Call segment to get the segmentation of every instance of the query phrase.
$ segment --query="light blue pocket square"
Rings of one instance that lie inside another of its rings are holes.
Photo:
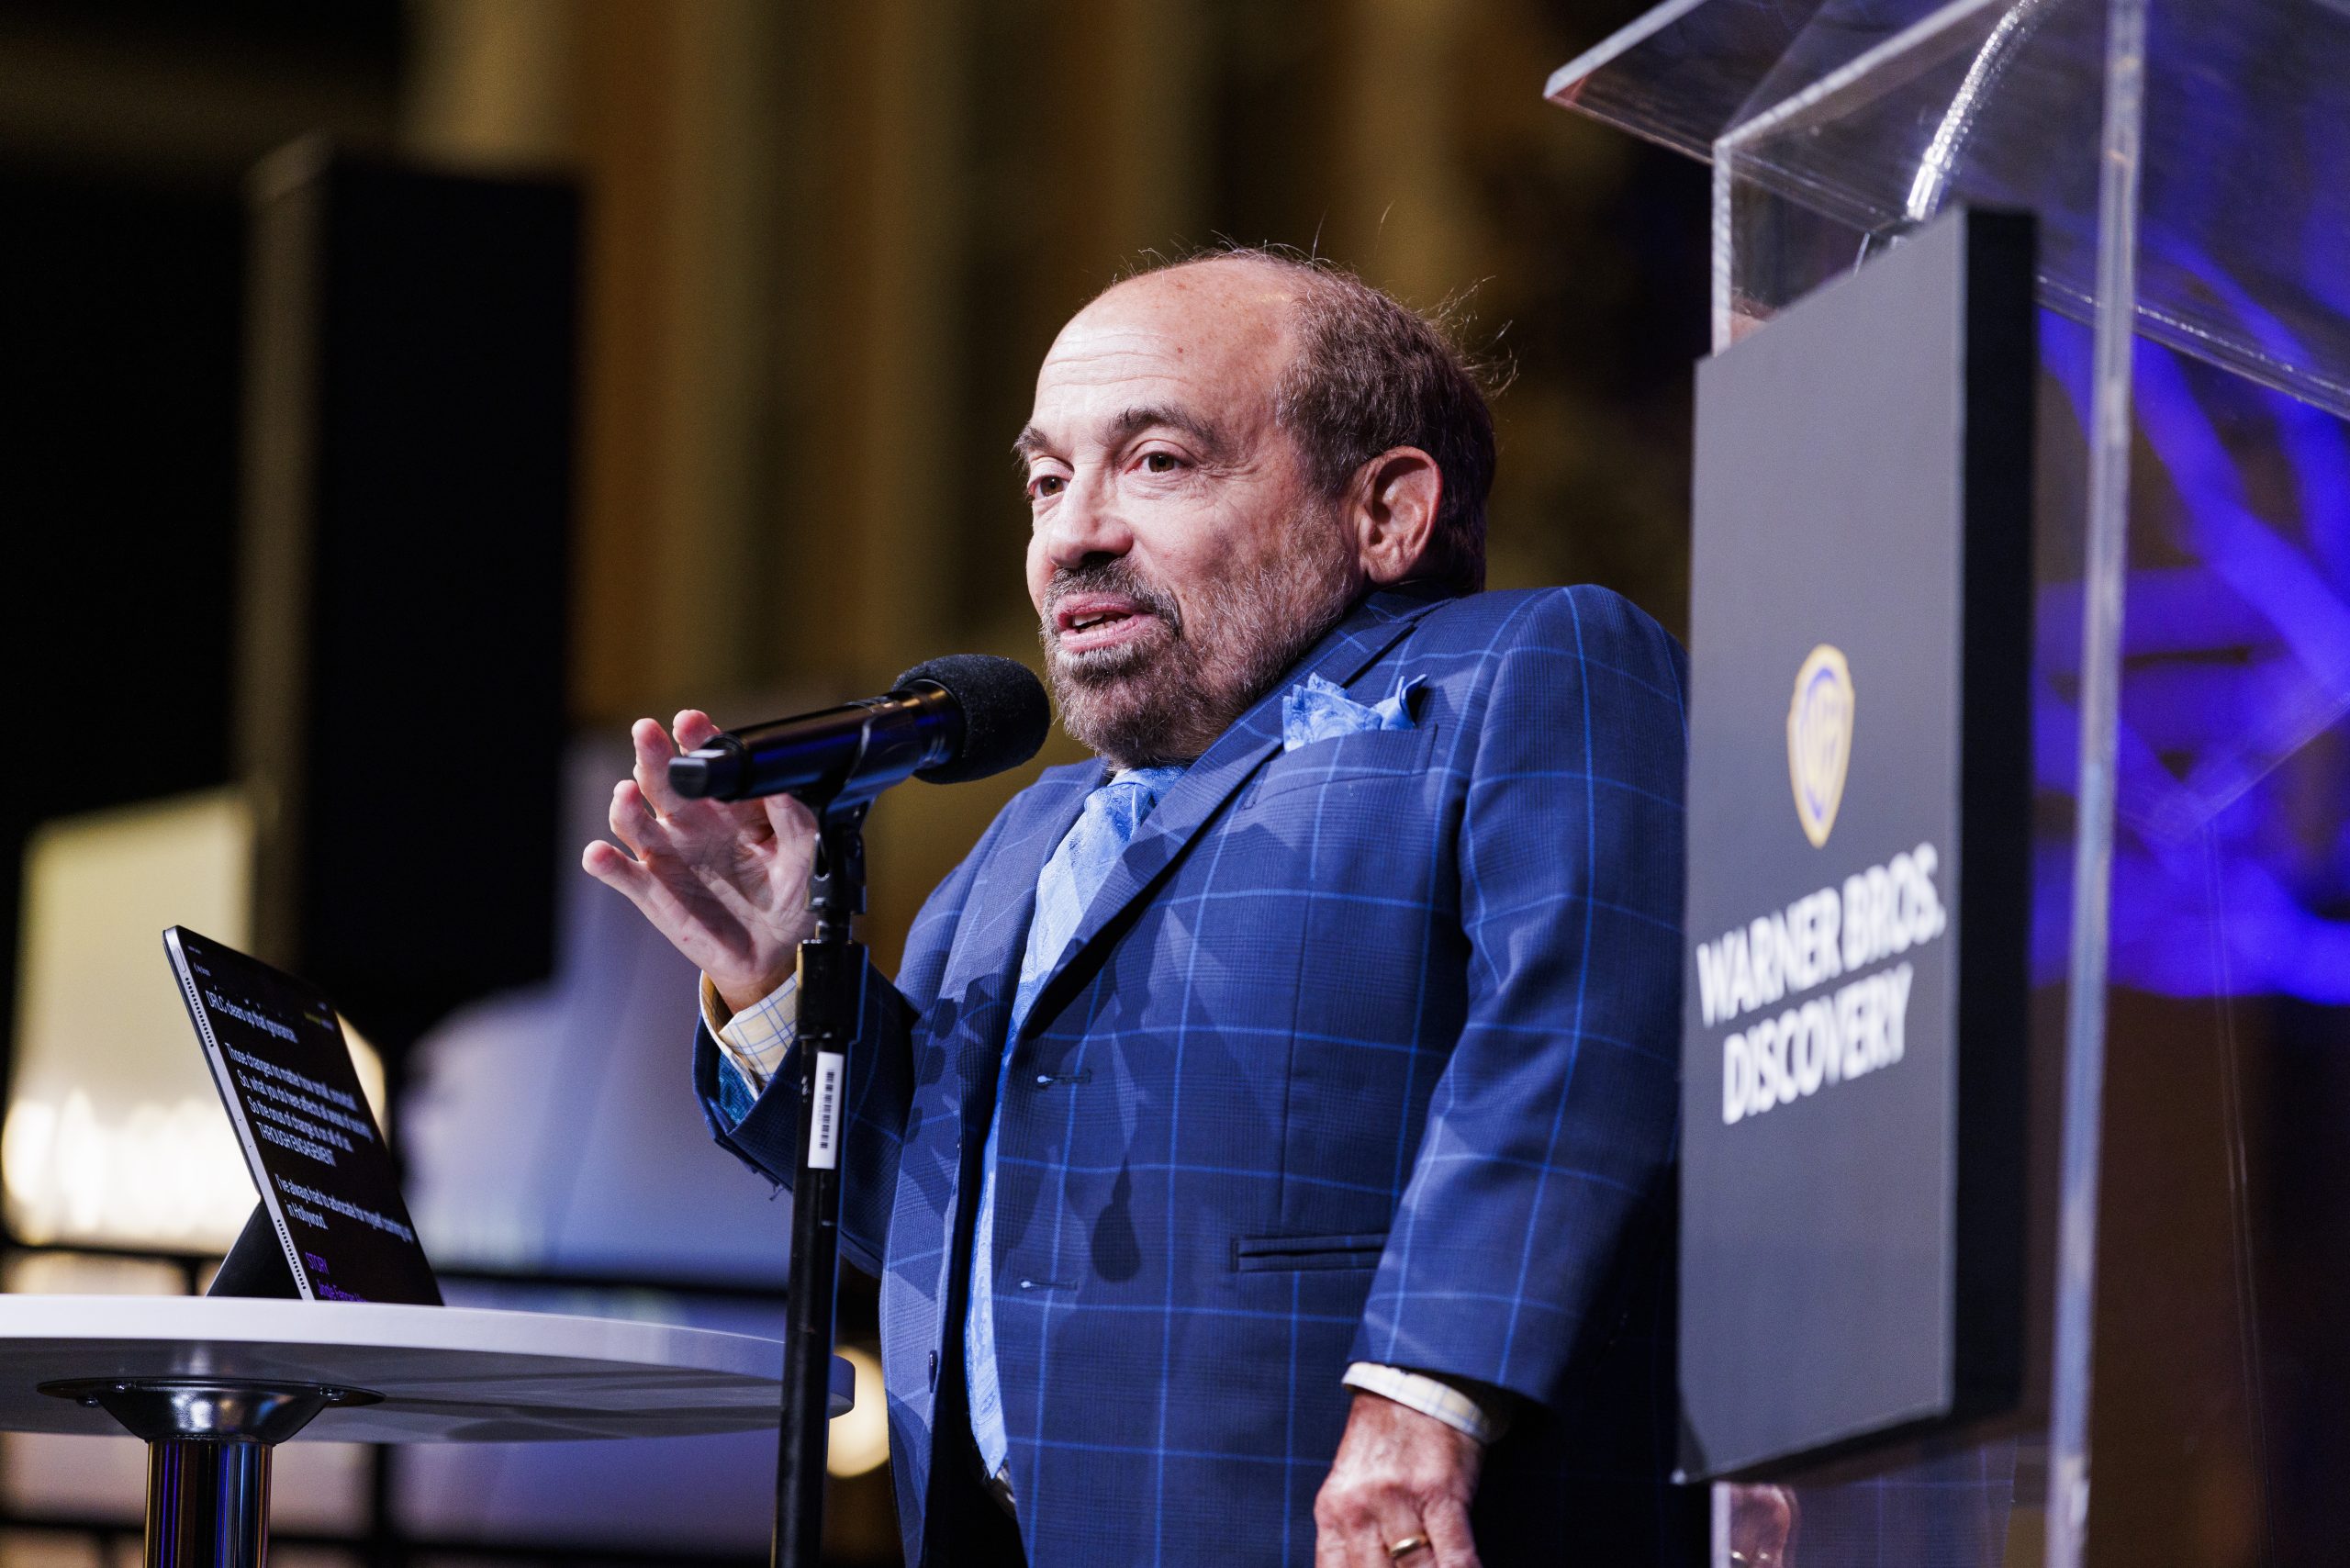
[[[1416,677],[1400,686],[1393,696],[1370,706],[1353,700],[1340,687],[1317,675],[1309,675],[1305,681],[1286,693],[1283,703],[1284,752],[1315,742],[1371,731],[1415,729],[1406,709],[1409,697],[1423,682]]]

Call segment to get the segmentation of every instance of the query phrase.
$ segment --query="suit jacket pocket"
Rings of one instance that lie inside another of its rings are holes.
[[[1313,742],[1272,757],[1259,774],[1251,791],[1252,802],[1297,790],[1373,782],[1425,774],[1437,731],[1433,723],[1408,730],[1365,731]]]
[[[1237,1238],[1234,1245],[1236,1271],[1292,1271],[1311,1270],[1371,1270],[1378,1265],[1387,1241],[1386,1232],[1306,1236],[1285,1236]]]

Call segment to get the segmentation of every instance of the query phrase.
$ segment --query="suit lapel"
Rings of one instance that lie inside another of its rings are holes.
[[[1129,906],[1160,880],[1217,811],[1282,744],[1282,698],[1312,673],[1344,687],[1375,661],[1421,617],[1441,601],[1406,590],[1375,593],[1361,602],[1210,747],[1175,783],[1152,812],[1087,909],[1084,918],[1024,1023],[1024,1038],[1059,1011],[1072,988],[1071,974]],[[1082,790],[1060,829],[1064,834],[1082,802]],[[1044,846],[1046,857],[1058,843],[1058,835]],[[1033,909],[1034,878],[1025,893]]]

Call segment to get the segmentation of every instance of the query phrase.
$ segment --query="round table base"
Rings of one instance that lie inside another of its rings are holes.
[[[245,1382],[160,1378],[64,1381],[40,1384],[40,1393],[103,1409],[149,1446],[145,1553],[146,1568],[263,1568],[266,1559],[272,1451],[275,1444],[292,1438],[327,1407],[375,1404],[381,1396],[367,1391],[316,1385],[284,1386]]]

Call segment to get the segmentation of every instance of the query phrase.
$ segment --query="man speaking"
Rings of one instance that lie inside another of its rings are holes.
[[[1666,1311],[1678,995],[1684,658],[1661,628],[1603,589],[1479,593],[1494,441],[1474,374],[1429,322],[1347,274],[1270,254],[1231,252],[1149,272],[1110,287],[1067,324],[1041,366],[1032,422],[1017,437],[1034,521],[1025,575],[1062,722],[1099,760],[1049,770],[1004,809],[914,922],[896,981],[870,975],[850,1096],[842,1237],[850,1259],[877,1273],[895,1484],[910,1562],[1076,1565],[1306,1564],[1323,1568],[1662,1562],[1678,1551]],[[789,1052],[814,823],[789,796],[738,806],[679,800],[666,783],[672,735],[639,722],[633,772],[586,868],[627,895],[705,974],[694,1075],[720,1142],[776,1181],[793,1172],[800,1126]],[[674,744],[701,745],[715,727],[696,711],[676,717]]]

